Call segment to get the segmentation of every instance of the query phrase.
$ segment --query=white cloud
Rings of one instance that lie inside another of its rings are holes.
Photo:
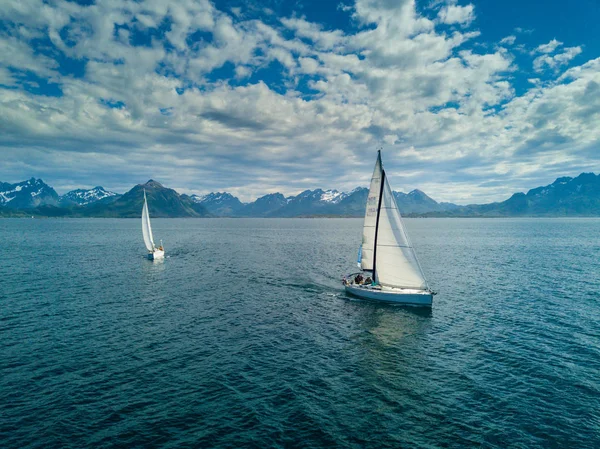
[[[313,58],[305,58],[303,57],[298,59],[303,73],[309,74],[313,74],[316,73],[318,68],[319,64],[317,60]]]
[[[500,44],[511,45],[513,45],[514,44],[516,40],[516,36],[512,35],[511,35],[501,39]]]
[[[64,1],[50,3],[27,0],[0,3],[0,18],[9,25],[0,38],[0,86],[0,117],[1,180],[11,180],[42,175],[65,185],[104,185],[117,191],[152,177],[187,191],[230,190],[248,200],[256,195],[279,190],[288,195],[307,188],[330,187],[348,190],[368,183],[373,150],[378,143],[386,142],[385,160],[394,185],[420,188],[439,200],[470,202],[499,199],[526,183],[541,184],[534,173],[571,174],[598,164],[600,156],[589,149],[600,139],[597,121],[600,62],[596,60],[571,69],[553,81],[532,81],[530,89],[518,97],[513,86],[517,66],[509,50],[500,46],[476,47],[470,44],[479,38],[479,32],[449,31],[439,23],[469,25],[475,17],[474,6],[444,5],[436,22],[419,14],[413,0],[360,0],[344,9],[361,27],[343,32],[297,17],[283,18],[280,24],[248,18],[244,7],[231,16],[207,1],[183,0],[167,3],[156,0],[142,3],[113,0],[86,7]],[[555,40],[537,48],[535,69],[561,71],[582,49],[572,46],[555,55]],[[27,90],[23,76],[30,72],[60,85],[63,96],[39,96]],[[61,75],[60,52],[74,61],[87,60],[84,76]],[[142,45],[134,45],[136,38],[171,20],[164,36],[157,32]],[[31,39],[50,38],[53,51],[35,54]],[[512,46],[516,36],[508,36],[498,43]],[[278,60],[280,74],[265,69]],[[255,80],[267,72],[264,82]]]
[[[464,6],[456,5],[448,5],[442,8],[439,13],[438,17],[441,23],[448,24],[459,24],[465,26],[470,25],[473,20],[475,19],[474,6],[473,4],[469,4]]]
[[[548,54],[549,53],[553,53],[557,48],[563,44],[563,43],[555,39],[552,39],[551,41],[546,44],[543,44],[539,46],[535,49],[535,52]]]
[[[0,85],[9,86],[17,85],[16,84],[17,80],[15,78],[8,69],[1,67],[0,68]]]
[[[32,72],[39,76],[50,77],[55,73],[54,70],[58,65],[53,59],[39,55],[35,55],[32,49],[25,42],[21,41],[14,37],[6,37],[4,38],[0,36],[0,65],[5,69],[10,68],[21,71],[27,71]]]
[[[534,31],[534,29],[526,29],[521,27],[517,27],[513,30],[517,33],[522,34],[532,34]]]
[[[281,22],[288,28],[295,31],[296,36],[303,38],[310,39],[316,48],[323,50],[332,49],[341,44],[343,40],[343,34],[340,30],[328,31],[323,31],[321,26],[317,24],[309,22],[303,19],[293,18],[290,19],[282,18]]]
[[[535,71],[540,72],[544,71],[546,69],[550,69],[555,70],[563,66],[568,64],[571,60],[582,52],[581,47],[573,47],[565,48],[563,53],[559,53],[552,56],[547,54],[542,55],[533,60],[533,67]]]

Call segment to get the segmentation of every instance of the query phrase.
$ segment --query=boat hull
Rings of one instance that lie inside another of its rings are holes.
[[[148,259],[151,260],[164,259],[164,251],[158,250],[155,251],[148,254]]]
[[[347,293],[360,298],[365,299],[390,303],[409,305],[413,306],[432,307],[433,295],[430,291],[420,290],[386,289],[376,289],[363,286],[350,285],[346,285],[345,289]]]

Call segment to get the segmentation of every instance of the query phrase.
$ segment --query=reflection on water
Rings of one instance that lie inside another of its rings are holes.
[[[372,335],[376,337],[383,345],[392,345],[409,337],[414,336],[426,331],[430,325],[430,319],[433,313],[431,308],[414,307],[380,303],[372,301],[359,300],[353,302],[357,307],[360,312],[361,325]]]

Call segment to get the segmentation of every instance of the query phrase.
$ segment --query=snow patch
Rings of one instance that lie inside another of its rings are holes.
[[[80,205],[86,205],[109,197],[116,196],[116,193],[104,190],[102,187],[95,187],[95,188],[87,190],[80,189],[69,192],[62,197],[62,199],[67,199],[76,203]]]
[[[212,192],[203,196],[196,195],[192,195],[192,199],[196,202],[201,204],[210,203],[214,205],[219,205],[233,201],[236,201],[236,198],[227,192]]]
[[[336,204],[348,196],[349,195],[344,192],[340,192],[336,190],[327,190],[321,194],[320,201],[330,203]]]
[[[6,196],[5,193],[0,193],[0,203],[5,204],[13,200],[14,198],[14,196],[9,198],[9,197]]]

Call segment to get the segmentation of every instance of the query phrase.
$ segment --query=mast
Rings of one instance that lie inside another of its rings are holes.
[[[385,182],[385,172],[381,164],[381,183],[379,196],[379,200],[377,214],[375,229],[374,245],[373,258],[373,278],[372,276],[373,281],[377,282],[376,264],[377,260],[377,242],[379,226],[379,222],[381,207],[383,191]],[[380,150],[378,150],[378,157],[380,160]]]

